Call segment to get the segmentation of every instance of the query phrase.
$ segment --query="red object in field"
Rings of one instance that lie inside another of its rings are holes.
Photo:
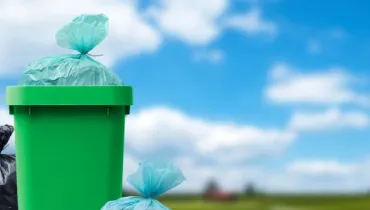
[[[214,192],[209,192],[205,194],[204,195],[204,200],[208,200],[221,201],[231,201],[236,200],[236,196],[235,194],[219,191],[212,191]]]

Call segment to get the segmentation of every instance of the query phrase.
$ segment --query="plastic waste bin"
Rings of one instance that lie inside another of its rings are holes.
[[[13,86],[7,88],[6,98],[10,113],[14,116],[14,120],[17,162],[18,206],[20,210],[98,210],[108,201],[120,198],[122,194],[122,184],[124,137],[125,117],[128,113],[133,102],[132,88],[128,86]]]

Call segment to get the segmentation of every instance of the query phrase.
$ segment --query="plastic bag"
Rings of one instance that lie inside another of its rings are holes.
[[[30,64],[22,76],[20,81],[20,85],[80,85],[122,85],[122,83],[118,76],[112,72],[106,67],[89,56],[89,52],[100,43],[104,40],[108,32],[108,17],[102,14],[96,15],[82,15],[76,18],[70,23],[66,25],[57,32],[56,37],[57,44],[61,47],[78,51],[81,54],[61,55],[45,57]]]
[[[128,182],[135,188],[136,188],[143,197],[133,196],[126,197],[113,201],[108,202],[101,210],[169,210],[169,208],[165,206],[155,199],[156,198],[173,188],[181,184],[186,179],[180,170],[172,164],[168,163],[158,163],[144,162],[139,165],[139,168],[136,173],[133,174],[128,177]]]
[[[5,148],[14,130],[13,126],[7,125],[3,125],[5,126],[0,126],[0,210],[18,210],[17,197],[16,172],[16,166],[15,155],[6,155],[1,153]]]

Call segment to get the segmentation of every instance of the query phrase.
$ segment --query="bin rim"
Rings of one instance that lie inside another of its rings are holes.
[[[97,105],[120,106],[129,106],[133,105],[133,93],[131,86],[8,86],[6,89],[6,105],[11,106],[43,106],[48,105],[52,106],[69,105]]]

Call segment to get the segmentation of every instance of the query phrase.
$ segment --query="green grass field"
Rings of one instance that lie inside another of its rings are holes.
[[[203,201],[200,199],[173,199],[169,200],[165,199],[162,202],[173,210],[370,210],[370,196],[298,196],[277,196],[271,197],[245,198],[240,198],[238,201],[227,203]]]

